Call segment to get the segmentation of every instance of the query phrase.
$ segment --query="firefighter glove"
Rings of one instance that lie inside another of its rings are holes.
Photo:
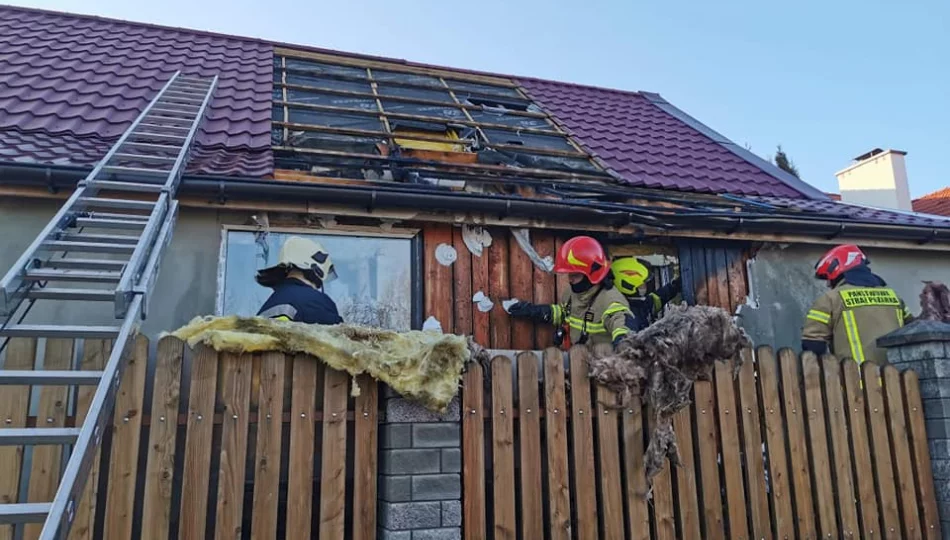
[[[550,305],[540,305],[521,301],[511,305],[508,309],[508,313],[513,317],[524,318],[528,318],[536,322],[545,323],[551,323],[552,319],[552,309]]]

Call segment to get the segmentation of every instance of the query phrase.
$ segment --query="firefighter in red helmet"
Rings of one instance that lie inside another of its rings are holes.
[[[829,352],[841,358],[851,358],[859,363],[869,360],[881,365],[887,364],[885,351],[876,345],[877,338],[899,328],[911,320],[911,316],[905,304],[893,289],[888,287],[884,280],[870,270],[868,257],[855,245],[840,245],[827,252],[815,265],[816,278],[827,281],[830,290],[819,297],[808,311],[803,329],[802,344],[803,350],[821,354]]]
[[[557,329],[555,333],[555,344],[565,349],[574,344],[617,344],[621,338],[637,327],[624,295],[614,287],[609,261],[603,248],[594,238],[579,235],[565,242],[557,254],[554,266],[554,272],[568,275],[571,290],[567,292],[559,304],[539,305],[526,302],[517,302],[507,309],[512,317],[525,317],[541,323],[553,324]]]

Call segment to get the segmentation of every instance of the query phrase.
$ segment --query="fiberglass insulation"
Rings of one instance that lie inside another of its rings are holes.
[[[419,402],[431,410],[443,412],[457,392],[464,365],[478,348],[465,337],[423,331],[397,332],[351,325],[323,326],[258,318],[228,317],[198,317],[172,334],[192,346],[202,343],[220,352],[247,353],[273,351],[311,354],[329,366],[355,376],[364,373],[386,383],[403,396]]]

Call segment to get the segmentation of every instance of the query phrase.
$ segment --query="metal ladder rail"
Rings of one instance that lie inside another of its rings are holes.
[[[123,273],[128,284],[122,296],[126,301],[121,326],[116,329],[114,347],[103,372],[55,373],[45,384],[88,384],[93,376],[101,377],[82,428],[64,433],[34,433],[35,445],[75,438],[74,446],[54,499],[51,503],[35,503],[0,505],[0,523],[31,523],[46,520],[40,538],[65,537],[72,523],[91,463],[114,405],[115,394],[126,365],[125,354],[140,317],[145,319],[147,300],[151,294],[164,250],[170,241],[178,209],[178,202],[173,198],[180,180],[183,166],[187,161],[194,138],[217,84],[218,78],[214,77],[203,89],[205,93],[200,105],[191,118],[191,126],[180,147],[172,170],[155,172],[168,173],[157,202],[142,203],[153,207],[148,221],[154,223],[151,234],[143,230],[136,242],[137,260],[134,270],[130,261],[124,264]],[[71,214],[84,196],[98,191],[97,178],[152,109],[179,78],[177,71],[169,81],[83,182],[18,262],[5,277],[3,283],[8,286],[19,280],[14,293],[20,292],[19,298],[3,288],[0,307],[7,309],[16,302],[12,313],[23,301],[26,294],[19,290],[29,266],[34,263],[36,253],[53,234],[62,234],[76,216]],[[0,385],[36,383],[37,373],[7,372],[0,370]],[[0,434],[0,444],[18,444],[24,442],[25,433]],[[46,328],[57,335],[65,335],[65,328],[73,328],[92,333],[101,327],[65,327],[61,329],[51,326]],[[104,181],[114,189],[137,190],[137,183],[123,186],[121,182]],[[191,82],[195,91],[202,86]],[[120,297],[120,289],[116,289],[115,297]],[[116,166],[112,169],[130,169]],[[31,280],[27,292],[34,284]]]
[[[218,76],[215,76],[206,91],[204,98],[185,138],[185,142],[175,161],[163,187],[161,193],[142,234],[145,243],[140,240],[121,275],[116,291],[115,306],[117,319],[123,317],[132,298],[136,293],[134,286],[142,275],[140,270],[152,248],[154,238],[162,221],[167,219],[165,215],[170,201],[175,197],[185,165],[189,157],[193,141],[198,128],[205,114],[218,82]]]
[[[180,71],[176,71],[168,81],[101,160],[77,187],[72,194],[0,281],[0,316],[9,316],[16,310],[25,298],[25,291],[22,286],[27,268],[31,265],[42,245],[56,230],[66,227],[72,219],[72,214],[80,199],[93,196],[100,190],[93,186],[87,186],[89,180],[96,178],[108,163],[165,93],[180,76]]]

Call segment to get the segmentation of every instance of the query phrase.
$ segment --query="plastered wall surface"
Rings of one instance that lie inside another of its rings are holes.
[[[178,218],[172,241],[163,258],[158,281],[152,298],[148,317],[142,327],[143,332],[155,343],[159,333],[176,329],[197,315],[212,314],[215,308],[216,286],[222,223],[241,224],[246,218],[246,214],[189,209],[183,209]],[[5,273],[32,241],[60,206],[58,201],[0,198],[0,272]],[[24,323],[65,323],[93,325],[115,324],[112,305],[103,302],[68,303],[62,312],[56,314],[50,306],[56,302],[40,300],[36,304]],[[92,257],[106,257],[98,254]]]
[[[752,287],[752,303],[740,307],[740,323],[746,330],[756,345],[771,345],[775,347],[791,347],[799,351],[802,324],[806,313],[814,299],[826,290],[826,284],[813,278],[814,263],[832,246],[803,245],[783,246],[773,245],[760,250],[751,264],[749,276]],[[919,294],[923,286],[922,280],[941,281],[950,285],[950,253],[868,248],[864,252],[870,257],[872,270],[887,281],[905,301],[915,316],[920,312]]]

